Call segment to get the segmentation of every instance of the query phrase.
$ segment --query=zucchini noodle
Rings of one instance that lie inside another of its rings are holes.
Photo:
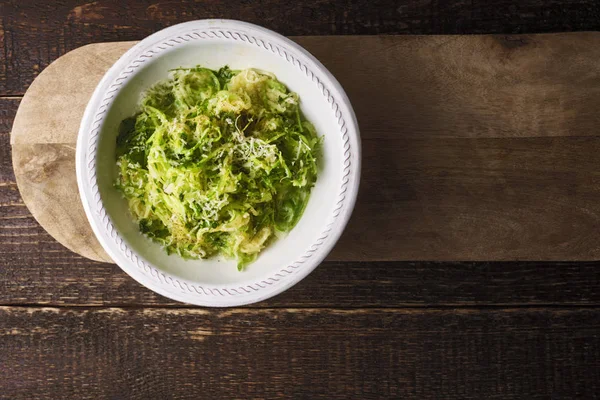
[[[199,67],[173,70],[170,78],[155,85],[143,95],[137,114],[122,121],[117,139],[117,164],[119,172],[115,185],[128,202],[129,209],[143,234],[162,245],[169,254],[175,253],[184,258],[197,259],[220,255],[237,261],[239,271],[256,259],[260,251],[281,233],[291,231],[302,215],[317,177],[317,160],[320,155],[320,140],[313,126],[301,113],[298,94],[289,91],[273,74],[253,69],[237,71],[224,67],[217,71]]]

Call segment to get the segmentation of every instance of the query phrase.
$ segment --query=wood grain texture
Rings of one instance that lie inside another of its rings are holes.
[[[564,136],[598,136],[597,127],[600,121],[596,106],[600,98],[600,68],[597,61],[600,57],[600,32],[579,32],[573,33],[530,35],[443,36],[344,36],[321,38],[300,37],[296,40],[324,63],[340,82],[348,94],[356,111],[362,132],[367,131],[366,139],[428,138],[497,138]]]
[[[301,282],[282,294],[250,307],[410,307],[451,306],[481,307],[501,305],[518,306],[540,306],[565,304],[585,306],[600,306],[600,263],[552,263],[530,262],[461,263],[411,262],[325,262]],[[47,237],[40,228],[21,229],[22,236],[4,238],[0,251],[0,259],[4,264],[0,272],[0,305],[21,305],[38,304],[60,306],[86,306],[95,307],[114,306],[181,307],[182,304],[162,297],[138,284],[113,264],[97,263],[71,253]]]
[[[12,185],[16,186],[14,171],[12,167],[11,149],[10,142],[10,134],[13,121],[17,111],[20,99],[18,98],[0,98],[0,171],[0,185]]]
[[[338,261],[457,260],[599,260],[600,247],[594,237],[600,226],[600,188],[596,178],[600,161],[600,138],[598,134],[600,94],[600,33],[583,33],[505,36],[379,36],[299,37],[294,38],[328,66],[347,90],[360,120],[363,148],[363,176],[358,205],[347,231],[328,259]],[[85,46],[60,58],[37,78],[22,101],[11,136],[15,169],[24,201],[42,226],[65,247],[94,260],[109,261],[91,231],[81,207],[63,207],[67,204],[79,205],[73,161],[79,119],[96,82],[116,58],[130,47],[128,42]]]
[[[594,238],[600,226],[600,211],[597,201],[600,195],[597,173],[600,162],[600,138],[456,139],[374,141],[364,138],[363,143],[363,176],[356,208],[348,227],[331,255],[331,259],[355,260],[595,260],[600,256],[598,243]]]
[[[220,398],[269,399],[273,398],[340,399],[412,398],[417,399],[503,399],[594,398],[600,390],[600,313],[596,310],[503,309],[499,310],[391,310],[281,309],[214,311],[194,310],[125,310],[121,309],[87,310],[41,309],[2,307],[0,311],[0,355],[2,399],[31,399],[33,392],[36,399],[76,398],[81,399],[175,399]]]
[[[297,286],[257,307],[277,307],[225,311],[155,307],[182,307],[139,286],[116,266],[89,261],[65,249],[43,230],[28,211],[16,186],[8,134],[20,99],[0,99],[0,304],[57,305],[61,308],[0,307],[0,399],[167,399],[228,398],[368,399],[391,398],[440,399],[536,399],[599,398],[600,263],[552,262],[440,263],[432,262],[326,262]],[[100,1],[88,3],[72,0],[46,2],[0,0],[0,95],[22,95],[35,76],[59,56],[86,43],[111,40],[136,40],[167,25],[202,17],[234,17],[262,24],[288,34],[465,33],[508,33],[598,29],[600,6],[596,1],[406,1],[320,0],[314,3],[234,0],[230,1]],[[484,141],[444,141],[467,157],[457,170],[446,171],[449,161],[426,158],[424,153],[414,153],[407,159],[381,160],[395,149],[430,150],[446,157],[450,152],[429,146],[433,137],[415,137],[389,150],[368,146],[372,173],[391,167],[407,171],[391,181],[364,180],[358,210],[392,209],[396,194],[390,182],[405,189],[398,202],[418,215],[430,215],[431,209],[419,210],[417,204],[423,185],[438,187],[431,204],[442,204],[444,196],[479,199],[480,211],[496,207],[500,200],[521,201],[542,220],[533,225],[546,241],[557,243],[545,218],[555,216],[572,236],[569,220],[589,234],[583,245],[591,243],[597,217],[591,205],[597,180],[595,146],[596,137],[591,106],[571,92],[550,92],[553,107],[576,103],[586,111],[589,133],[573,135],[569,128],[578,115],[556,116],[521,99],[512,105],[546,118],[523,120],[504,129],[500,119],[488,115]],[[404,102],[397,118],[406,124],[412,111],[418,110],[411,132],[422,134],[434,110]],[[373,143],[394,133],[379,124],[377,110],[362,108],[359,122],[373,127]],[[522,219],[503,221],[500,207],[495,226],[519,243],[532,239],[518,236]],[[440,101],[435,112],[462,129],[465,137],[479,136]],[[532,129],[539,136],[572,136],[526,138],[494,145],[497,136],[526,137]],[[367,94],[350,79],[343,83],[353,97]],[[535,202],[543,193],[552,198],[548,215]],[[380,200],[368,205],[362,199],[381,186]],[[508,50],[497,62],[503,68],[515,61]],[[482,104],[492,104],[496,92],[478,95]],[[573,207],[559,201],[566,195],[580,198]],[[498,305],[539,306],[544,308],[500,309]],[[460,176],[470,162],[471,172],[468,185]],[[547,67],[560,77],[561,61]],[[354,222],[347,232],[356,236],[361,223]],[[547,154],[528,157],[528,147]],[[465,230],[471,229],[467,221],[453,221]],[[487,189],[500,198],[483,199]],[[527,75],[543,84],[545,76]],[[380,307],[417,307],[400,310]],[[469,114],[478,108],[472,101]],[[333,63],[328,68],[347,68]],[[579,60],[576,48],[571,58]],[[526,181],[534,187],[522,189]]]
[[[108,69],[131,45],[127,43],[105,43],[79,48],[59,58],[41,73],[31,85],[22,99],[15,117],[10,137],[15,174],[21,196],[36,220],[60,243],[71,250],[96,261],[112,262],[92,232],[79,197],[75,169],[75,157],[77,134],[86,105],[97,84]]]
[[[97,261],[112,262],[111,258],[106,254],[92,232],[79,197],[75,172],[75,144],[52,143],[32,144],[21,144],[12,145],[13,164],[19,192],[29,211],[54,239],[71,250]]]
[[[22,95],[35,76],[54,60],[67,52],[83,45],[95,42],[138,40],[164,27],[186,21],[205,18],[231,18],[256,23],[286,35],[397,34],[462,34],[485,33],[522,33],[594,30],[600,29],[600,5],[595,0],[558,1],[528,0],[515,3],[507,0],[475,1],[462,0],[451,2],[432,0],[406,1],[384,0],[321,0],[313,2],[282,2],[275,0],[251,2],[245,0],[221,1],[134,1],[102,0],[84,3],[76,0],[66,0],[46,2],[15,0],[6,0],[0,3],[0,47],[3,51],[0,57],[0,95]]]

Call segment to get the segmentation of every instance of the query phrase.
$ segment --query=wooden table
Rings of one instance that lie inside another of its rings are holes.
[[[36,399],[91,398],[95,399],[246,398],[368,399],[381,398],[527,398],[596,398],[600,393],[600,262],[452,262],[326,262],[301,283],[280,296],[252,306],[235,309],[209,310],[171,302],[138,285],[116,266],[89,261],[70,252],[54,241],[34,220],[21,200],[12,170],[9,132],[21,97],[35,76],[55,59],[70,50],[91,42],[137,40],[165,26],[188,20],[219,17],[240,19],[264,25],[287,35],[520,33],[596,30],[600,27],[600,4],[590,0],[555,2],[546,7],[543,1],[514,2],[373,1],[325,0],[314,3],[234,0],[230,1],[98,1],[86,4],[72,0],[46,2],[7,0],[0,3],[0,278],[0,399]]]

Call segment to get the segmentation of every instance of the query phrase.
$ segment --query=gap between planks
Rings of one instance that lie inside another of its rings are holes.
[[[10,303],[0,304],[0,311],[21,310],[31,309],[61,312],[76,311],[125,311],[150,310],[174,312],[224,313],[245,312],[250,314],[272,311],[304,312],[308,313],[315,312],[345,313],[396,312],[402,314],[438,312],[474,313],[481,312],[490,312],[551,311],[556,312],[583,309],[591,310],[600,309],[600,303],[583,304],[555,303],[548,303],[516,304],[508,303],[473,305],[463,305],[459,303],[451,303],[440,305],[427,305],[409,304],[391,307],[373,306],[347,307],[290,306],[265,306],[255,305],[226,308],[216,308],[179,304],[134,305],[130,304],[111,304],[110,306],[89,304],[73,305],[75,304],[64,305],[49,303]]]

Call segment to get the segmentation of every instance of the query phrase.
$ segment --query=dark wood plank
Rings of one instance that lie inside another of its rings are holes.
[[[531,0],[515,3],[507,0],[446,2],[433,0],[399,2],[392,0],[323,0],[315,2],[282,2],[275,0],[264,0],[258,3],[242,0],[226,1],[133,1],[103,0],[83,4],[74,0],[45,2],[14,0],[0,2],[0,95],[22,94],[35,76],[52,61],[68,51],[92,42],[138,40],[162,28],[180,22],[204,18],[232,18],[256,23],[288,35],[386,34],[448,34],[549,32],[583,30],[597,30],[600,26],[600,5],[595,0],[584,0],[548,3],[541,0]]]
[[[530,399],[595,398],[600,391],[600,311],[584,309],[420,310],[387,310],[283,309],[212,311],[200,310],[42,309],[2,307],[0,311],[0,375],[1,397],[12,400],[69,398],[88,399],[172,399],[223,398],[265,399],[270,398],[347,399],[411,398],[420,399]]]
[[[574,263],[504,262],[490,263],[380,262],[363,263],[353,262],[325,262],[304,280],[284,293],[252,307],[395,307],[521,305],[551,305],[562,304],[585,305],[600,305],[600,263]],[[0,304],[35,304],[69,306],[179,306],[183,305],[162,297],[143,287],[130,278],[115,265],[94,262],[71,253],[51,239],[32,238],[38,228],[23,228],[20,236],[2,238],[0,280]],[[18,221],[26,226],[27,220]]]
[[[20,99],[18,98],[0,98],[0,185],[10,185],[15,184],[15,178],[12,165],[10,139],[10,133],[13,121],[16,114]]]

